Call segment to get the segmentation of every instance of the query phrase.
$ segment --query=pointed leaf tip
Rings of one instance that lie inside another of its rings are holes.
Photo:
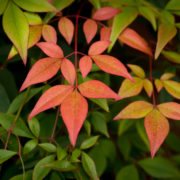
[[[90,57],[88,56],[83,56],[79,61],[79,65],[80,71],[84,79],[86,77],[91,70],[92,66],[92,61]]]
[[[63,102],[60,109],[61,111],[62,118],[67,128],[70,138],[72,145],[75,146],[77,137],[85,119],[87,115],[88,109],[88,104],[86,99],[79,93],[76,90],[68,96]]]
[[[89,80],[91,81],[87,81],[79,85],[78,88],[82,95],[88,98],[112,98],[116,100],[118,100],[122,99],[122,98],[108,87],[108,86],[101,82],[97,80]]]
[[[164,141],[169,132],[169,123],[167,119],[156,109],[153,109],[145,118],[145,119],[144,123],[147,135],[150,142],[151,152],[151,157],[154,157],[155,154],[158,150]]]

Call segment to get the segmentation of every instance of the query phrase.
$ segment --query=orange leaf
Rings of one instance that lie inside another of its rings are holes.
[[[110,43],[110,41],[98,41],[94,43],[90,46],[88,53],[88,55],[92,56],[101,54],[106,50]]]
[[[155,154],[161,145],[164,141],[169,132],[169,124],[168,120],[156,109],[153,109],[146,117],[144,122],[147,135],[150,142],[151,151],[151,155],[153,158]]]
[[[88,109],[88,104],[86,99],[80,94],[76,90],[66,98],[63,102],[61,106],[61,112],[62,118],[67,128],[70,138],[72,145],[75,146],[77,137],[85,119],[87,115]]]
[[[90,57],[88,56],[83,56],[79,61],[79,65],[80,71],[83,77],[84,79],[90,71],[92,67],[92,61]]]
[[[96,20],[102,21],[107,20],[113,17],[120,12],[120,10],[112,7],[104,7],[99,9],[94,13],[94,14],[92,18]]]
[[[152,53],[152,52],[148,45],[145,41],[137,32],[132,29],[128,28],[127,28],[118,36],[119,40],[131,47],[140,51],[144,53],[150,55],[148,56],[153,56]]]
[[[87,81],[79,85],[78,88],[82,95],[88,98],[112,98],[116,100],[120,100],[122,98],[108,87],[108,86],[101,82],[97,80],[89,80],[91,81]]]
[[[87,43],[89,44],[91,41],[95,36],[97,32],[98,27],[96,22],[95,21],[91,19],[88,19],[84,22],[83,27],[83,32],[84,32]]]
[[[42,82],[43,82],[53,77],[58,71],[60,67],[61,63],[61,59],[47,57],[39,60],[35,63],[29,72],[20,90],[21,91],[28,87],[28,86]]]
[[[135,82],[130,81],[129,79],[125,79],[122,83],[118,93],[121,96],[119,97],[125,98],[138,95],[141,91],[143,87],[143,80],[139,78],[135,77],[133,77],[134,81]]]
[[[144,71],[140,66],[131,64],[127,64],[127,65],[135,75],[141,78],[145,78],[145,72]]]
[[[56,85],[47,90],[39,99],[29,116],[28,119],[30,119],[39,113],[46,110],[61,104],[66,97],[71,93],[73,92],[73,87],[69,85]]]
[[[160,80],[164,81],[162,80],[168,80],[176,76],[174,75],[176,74],[170,73],[165,73],[161,76]]]
[[[69,45],[70,44],[71,44],[74,33],[74,25],[71,20],[65,17],[63,17],[59,20],[58,25],[58,27],[61,34],[65,39]]]
[[[51,42],[39,42],[41,43],[37,43],[37,46],[48,56],[55,58],[63,58],[64,56],[62,49],[56,44]]]
[[[180,83],[175,81],[170,80],[166,80],[164,81],[163,82],[164,86],[166,90],[166,91],[174,97],[178,99],[180,99]]]
[[[137,119],[145,117],[149,112],[153,110],[153,105],[147,102],[143,101],[136,101],[134,102],[133,102],[127,106],[121,111],[120,112],[114,119],[114,120],[121,119]]]
[[[163,82],[161,80],[157,79],[155,79],[155,85],[158,92],[160,92],[163,87]]]
[[[43,27],[42,31],[42,35],[45,41],[55,43],[56,45],[57,41],[57,34],[55,28],[53,26],[45,24]]]
[[[92,56],[92,58],[100,69],[101,69],[105,72],[116,75],[121,76],[122,76],[131,80],[132,82],[133,80],[131,76],[128,72],[126,68],[119,60],[114,57],[107,55],[95,55],[97,56]]]
[[[176,120],[180,120],[180,104],[179,104],[175,102],[167,102],[169,103],[164,103],[157,106],[159,110],[165,117]]]
[[[63,59],[61,66],[61,71],[66,80],[72,85],[74,85],[75,77],[76,77],[76,73],[74,65],[71,61],[67,59]]]
[[[148,96],[151,97],[151,96],[153,92],[153,86],[150,80],[146,79],[144,79],[144,88]]]
[[[102,29],[101,27],[100,34],[100,40],[104,40],[105,42],[105,40],[109,41],[110,40],[111,30],[109,27],[103,27]]]

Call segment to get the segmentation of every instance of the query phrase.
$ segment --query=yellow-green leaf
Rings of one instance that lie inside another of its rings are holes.
[[[170,10],[174,10],[179,11],[180,9],[180,1],[178,0],[170,0],[166,6],[166,9]]]
[[[3,14],[4,11],[7,5],[8,1],[9,0],[0,0],[0,15]]]
[[[146,79],[144,79],[144,88],[148,96],[151,97],[153,90],[153,86],[150,80]]]
[[[46,0],[13,0],[15,3],[23,9],[31,12],[55,12],[58,10],[55,7]]]
[[[25,15],[29,23],[29,25],[41,25],[42,24],[42,20],[40,16],[37,14],[29,12],[24,12]]]
[[[145,117],[147,114],[153,110],[153,105],[145,101],[137,101],[133,102],[127,106],[122,110],[120,112],[114,119],[114,120],[121,119],[136,119]]]
[[[140,93],[143,87],[143,79],[141,79],[137,77],[133,77],[134,81],[135,82],[130,81],[129,79],[125,79],[122,83],[118,93],[121,96],[119,97],[125,98],[137,95]]]
[[[175,81],[170,80],[166,80],[164,81],[163,82],[164,86],[168,93],[172,95],[174,97],[178,99],[180,99],[180,83]]]
[[[122,8],[122,12],[116,15],[113,21],[112,30],[110,38],[111,43],[108,49],[108,51],[110,51],[114,45],[118,37],[123,30],[130,24],[135,20],[138,15],[138,12],[136,8],[132,7],[124,7],[126,8]]]
[[[155,86],[158,92],[160,92],[163,87],[164,86],[162,81],[158,79],[155,79],[155,83],[154,81],[155,85]]]
[[[174,63],[180,64],[180,53],[175,52],[171,51],[167,51],[163,50],[162,53],[168,60]]]
[[[145,73],[143,69],[139,66],[138,65],[128,64],[127,66],[129,67],[134,74],[141,78],[145,78]]]
[[[164,81],[162,80],[168,80],[176,76],[174,75],[176,74],[170,73],[165,73],[161,76],[160,80]]]
[[[19,7],[15,5],[12,1],[10,1],[6,10],[3,16],[3,27],[5,32],[9,38],[13,43],[17,49],[20,54],[20,55],[23,60],[24,64],[26,64],[27,56],[27,50],[29,31],[29,27],[27,19],[24,14],[20,9]]]

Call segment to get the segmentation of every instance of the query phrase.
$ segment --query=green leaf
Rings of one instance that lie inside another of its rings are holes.
[[[30,170],[31,171],[26,171],[25,175],[25,179],[24,180],[32,180],[32,171]],[[23,180],[23,175],[24,174],[20,174],[18,175],[17,175],[11,178],[10,180]]]
[[[40,131],[40,125],[38,119],[37,120],[34,116],[32,119],[28,120],[28,124],[31,131],[36,137],[39,137]]]
[[[135,20],[138,15],[138,12],[136,8],[130,7],[124,7],[123,9],[122,7],[122,12],[116,15],[113,21],[112,30],[110,39],[111,43],[108,49],[108,51],[110,51],[114,45],[118,37],[123,30],[130,24]]]
[[[89,137],[91,134],[91,125],[89,121],[87,120],[85,120],[83,126],[84,124],[84,128],[85,128],[88,135]]]
[[[26,154],[30,152],[37,146],[38,142],[38,140],[34,139],[27,141],[25,145],[24,144],[23,154]]]
[[[33,180],[41,180],[46,176],[47,176],[50,171],[51,170],[47,168],[43,168],[42,166],[53,161],[55,159],[55,155],[51,155],[49,156],[48,156],[40,160],[35,166],[33,172]]]
[[[66,150],[61,147],[62,146],[57,146],[57,156],[58,160],[60,160],[64,159],[67,155],[67,154]]]
[[[76,169],[76,167],[70,163],[71,162],[64,160],[60,160],[62,161],[54,161],[47,164],[43,165],[44,168],[48,168],[49,170],[49,168],[59,171],[68,172],[66,171],[71,171]]]
[[[56,146],[52,144],[48,143],[43,143],[39,144],[39,146],[48,152],[56,152]]]
[[[20,118],[18,118],[13,129],[12,133],[14,133],[14,134],[19,136],[31,138],[33,137],[32,134],[31,134],[23,120]],[[4,114],[5,113],[0,113],[0,123],[3,127],[4,128],[7,130],[9,130],[11,126],[14,121],[15,117],[14,115]]]
[[[179,11],[180,9],[180,1],[178,0],[170,0],[166,6],[166,9],[170,10],[174,10]]]
[[[82,142],[81,146],[79,147],[82,149],[87,149],[95,145],[99,137],[100,136],[93,136],[95,137],[91,137]]]
[[[180,54],[176,52],[171,51],[167,51],[163,50],[162,53],[168,60],[174,63],[180,64]]]
[[[20,0],[13,0],[15,3],[23,9],[31,12],[53,12],[57,11],[55,7],[52,5],[46,0],[24,0],[26,1]]]
[[[25,96],[26,92],[24,92],[22,93],[16,97],[10,105],[9,109],[8,109],[7,113],[12,114],[14,114],[19,108],[22,103]],[[25,102],[26,103],[33,97],[43,89],[43,87],[39,87],[41,88],[35,88],[31,89],[28,95],[28,97]]]
[[[3,27],[5,32],[9,38],[13,43],[17,49],[24,63],[25,64],[26,64],[27,58],[27,50],[29,31],[29,27],[27,19],[24,14],[19,7],[15,5],[12,1],[10,1],[4,13],[3,18]],[[25,2],[27,1],[23,1],[21,2]]]
[[[116,176],[116,180],[128,180],[132,179],[135,180],[139,180],[139,177],[138,172],[135,166],[133,165],[129,165],[127,166],[126,166],[121,169],[120,170],[117,174]]]
[[[74,2],[74,0],[53,0],[52,3],[54,6],[55,7],[60,11],[61,11],[65,8],[69,6],[70,4]],[[43,19],[44,23],[47,23],[50,19],[56,15],[56,13],[47,13],[47,14],[44,19],[44,21]]]
[[[151,8],[144,6],[139,6],[138,9],[140,14],[149,21],[152,25],[154,30],[156,31],[157,27],[156,21],[156,17],[154,12]]]
[[[10,102],[7,94],[3,86],[0,84],[0,112],[6,112],[9,106]]]
[[[40,16],[37,14],[29,12],[24,12],[25,15],[29,23],[29,25],[38,25],[42,24],[42,20]]]
[[[169,80],[165,80],[164,82],[163,80],[164,87],[168,93],[172,95],[174,97],[178,99],[180,99],[180,83],[175,81]]]
[[[166,141],[166,143],[169,148],[176,152],[180,152],[180,141],[179,137],[174,134],[175,133],[171,133],[167,136]]]
[[[0,149],[0,164],[1,164],[12,157],[16,154],[18,153],[16,152],[2,149]]]
[[[89,0],[92,5],[97,9],[99,9],[101,6],[100,1],[98,0]]]
[[[178,178],[180,177],[180,173],[179,172],[173,165],[169,160],[163,158],[157,157],[153,158],[147,158],[139,161],[138,163],[146,172],[147,173],[153,177],[158,178]]]
[[[121,119],[119,122],[118,135],[120,136],[124,133],[133,125],[135,121],[132,121],[132,119]]]
[[[0,15],[2,15],[7,5],[8,1],[9,0],[0,0]]]
[[[71,162],[76,163],[80,161],[79,159],[78,159],[81,154],[81,150],[77,149],[75,149],[74,151],[73,149],[72,155],[70,159]]]
[[[103,134],[108,137],[109,137],[109,135],[106,122],[106,118],[104,114],[99,112],[93,112],[91,118],[91,122],[95,130]]]
[[[161,24],[160,24],[158,28],[158,37],[155,53],[155,58],[156,60],[159,56],[161,52],[168,42],[176,35],[177,31],[176,27],[174,27],[176,26],[168,22],[165,23],[165,22]]]
[[[96,168],[94,162],[90,157],[89,155],[88,155],[84,152],[82,152],[82,164],[84,169],[89,176],[94,180],[99,180],[96,170]]]
[[[89,100],[90,100],[98,105],[107,112],[109,112],[109,107],[107,101],[107,99],[95,99],[89,98]]]

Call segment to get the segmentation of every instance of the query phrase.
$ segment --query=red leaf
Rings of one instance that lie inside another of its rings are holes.
[[[151,49],[149,47],[142,37],[135,31],[133,29],[127,28],[121,33],[123,34],[120,34],[118,38],[119,38],[119,40],[131,47],[145,53],[146,54],[150,55],[148,56],[153,56],[152,53]]]
[[[107,55],[95,55],[97,56],[92,56],[92,58],[100,69],[101,69],[105,72],[116,75],[121,76],[122,76],[131,80],[132,82],[133,80],[133,79],[129,73],[128,72],[126,68],[119,60],[114,57]]]
[[[97,24],[94,20],[90,19],[88,19],[84,22],[83,27],[83,32],[84,32],[87,43],[89,44],[96,34],[97,32],[97,28],[98,30]]]
[[[67,59],[63,59],[61,66],[61,71],[66,80],[72,85],[74,85],[75,77],[76,77],[76,73],[74,65],[71,61]]]
[[[137,119],[145,117],[147,114],[153,110],[153,105],[145,101],[136,101],[131,103],[122,110],[120,112],[113,120],[124,119]]]
[[[108,87],[108,86],[101,82],[97,80],[89,80],[91,81],[87,81],[79,85],[78,88],[82,95],[88,98],[112,98],[116,100],[120,100],[122,98]]]
[[[65,17],[63,17],[59,20],[58,25],[58,27],[61,34],[65,39],[69,45],[70,44],[71,44],[74,32],[74,25],[71,20]]]
[[[47,90],[39,99],[29,116],[28,119],[30,119],[39,113],[46,110],[61,104],[66,97],[71,93],[73,92],[73,87],[69,85],[56,85]]]
[[[101,27],[100,34],[100,40],[105,40],[109,41],[110,40],[111,30],[109,27],[103,27],[102,29]]]
[[[117,9],[112,7],[104,7],[99,9],[94,13],[94,14],[92,18],[96,20],[103,21],[103,20],[107,20],[113,17],[121,11]]]
[[[28,86],[42,82],[43,82],[53,77],[58,71],[60,67],[61,63],[61,59],[47,57],[39,60],[35,63],[29,72],[20,90],[21,91],[28,87]]]
[[[88,55],[92,56],[101,54],[106,50],[110,43],[110,41],[98,41],[94,43],[90,46],[88,53]]]
[[[48,56],[55,58],[63,58],[64,56],[62,49],[56,44],[51,42],[39,42],[41,43],[37,43],[37,46]]]
[[[56,45],[57,41],[57,35],[56,31],[54,27],[50,25],[44,25],[42,31],[42,35],[45,41],[55,43]]]
[[[149,113],[145,118],[145,120],[144,122],[147,135],[150,142],[151,151],[151,155],[153,158],[155,154],[161,145],[164,141],[169,132],[169,123],[167,119],[156,109],[155,109]]]
[[[62,118],[67,128],[70,138],[72,145],[75,146],[77,137],[85,119],[87,115],[88,109],[88,104],[86,99],[80,94],[76,90],[66,98],[63,102],[61,106],[61,112]]]
[[[84,79],[86,77],[90,71],[92,67],[92,61],[90,57],[88,56],[83,56],[79,61],[79,65],[80,71]]]
[[[176,120],[180,120],[180,104],[173,102],[167,102],[169,103],[164,103],[157,106],[159,110],[165,117]]]

